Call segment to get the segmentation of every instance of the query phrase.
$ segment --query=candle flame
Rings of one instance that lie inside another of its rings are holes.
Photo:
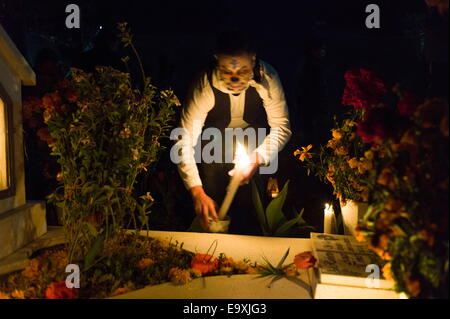
[[[325,205],[325,214],[328,215],[334,213],[332,205],[331,205],[327,203]]]
[[[238,142],[237,141],[237,146],[235,156],[235,164],[236,168],[244,169],[245,168],[249,166],[250,166],[251,162],[246,150],[244,146]]]
[[[403,292],[402,291],[399,295],[399,299],[409,299],[409,297]]]

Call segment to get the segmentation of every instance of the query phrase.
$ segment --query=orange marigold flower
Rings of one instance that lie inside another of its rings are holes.
[[[332,134],[333,138],[338,140],[342,138],[343,136],[343,134],[341,130],[337,129],[332,129],[331,132],[332,130]]]
[[[391,263],[389,262],[385,264],[382,269],[383,277],[387,280],[394,280],[393,275],[391,269]]]
[[[348,163],[348,164],[351,169],[354,169],[358,167],[359,162],[357,158],[352,158],[346,162]]]
[[[328,165],[328,170],[330,174],[334,174],[336,170],[335,166],[331,164]]]
[[[10,299],[10,295],[1,291],[0,292],[0,300],[3,299]]]
[[[335,184],[335,182],[333,178],[333,174],[327,173],[326,176],[327,180],[333,185]]]
[[[389,247],[388,246],[390,239],[386,234],[381,234],[379,238],[378,241],[379,239],[378,247],[379,247],[385,250]]]
[[[77,298],[78,294],[78,290],[75,288],[67,288],[65,281],[60,281],[62,282],[56,282],[49,285],[46,290],[45,295],[47,299],[72,299]]]
[[[347,119],[347,120],[344,121],[344,126],[353,127],[357,125],[357,123],[353,121]]]
[[[22,272],[23,276],[27,278],[32,278],[40,275],[40,263],[38,259],[36,258],[32,258],[34,259],[29,260],[28,264]]]
[[[177,267],[176,267],[169,269],[169,278],[172,283],[177,284],[185,284],[191,281],[192,279],[191,275],[189,270],[184,270]]]
[[[294,262],[297,268],[300,269],[306,269],[310,268],[314,266],[317,260],[316,259],[310,251],[308,251],[296,255],[294,259]]]
[[[341,146],[335,149],[335,154],[338,155],[346,155],[348,154],[348,150],[345,146]]]
[[[250,267],[246,262],[242,261],[238,261],[234,266],[237,271],[241,273],[246,273]]]
[[[387,186],[392,183],[393,176],[392,171],[390,168],[383,168],[377,180],[378,184],[380,184],[386,186]]]
[[[359,174],[363,174],[368,171],[373,169],[373,165],[372,161],[367,159],[368,158],[360,158],[360,160],[358,164],[358,172]]]
[[[372,150],[369,150],[364,153],[364,157],[368,160],[373,160],[374,156],[374,154]]]
[[[335,149],[337,146],[339,142],[339,141],[335,139],[332,139],[327,142],[327,147],[333,149]]]
[[[144,258],[140,260],[136,266],[138,269],[142,270],[153,264],[155,262],[150,258]]]
[[[313,157],[313,155],[308,151],[314,146],[312,145],[311,144],[306,147],[302,147],[301,146],[302,150],[297,150],[294,152],[294,156],[296,156],[300,155],[299,159],[301,160],[299,161],[304,161],[305,159],[309,159]]]
[[[361,242],[365,242],[366,240],[366,239],[362,230],[358,227],[355,230],[355,237],[357,241]]]
[[[23,290],[16,289],[11,293],[11,297],[13,297],[15,299],[25,299],[25,294]]]
[[[196,255],[195,255],[191,262],[191,268],[198,270],[204,275],[212,273],[218,269],[218,265],[219,263],[217,259],[211,255],[207,254],[198,254]]]

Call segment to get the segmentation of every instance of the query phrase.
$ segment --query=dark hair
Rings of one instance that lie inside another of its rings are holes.
[[[234,56],[244,54],[256,54],[256,50],[254,45],[247,33],[241,30],[232,29],[223,32],[219,35],[216,48],[214,53]]]

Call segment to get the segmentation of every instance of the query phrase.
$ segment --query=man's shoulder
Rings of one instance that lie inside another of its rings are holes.
[[[193,93],[194,92],[202,92],[206,90],[210,90],[211,88],[209,75],[208,70],[202,69],[195,73],[191,80],[190,84],[190,88],[189,92]]]
[[[266,76],[270,78],[278,77],[278,74],[276,70],[272,65],[265,61],[260,59],[259,62],[261,75]]]

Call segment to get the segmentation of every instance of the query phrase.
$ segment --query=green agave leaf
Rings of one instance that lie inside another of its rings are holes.
[[[96,240],[87,254],[84,261],[84,269],[87,270],[94,264],[95,257],[97,256],[101,248],[104,241],[104,234],[97,236]]]
[[[286,236],[287,236],[292,227],[293,227],[297,224],[301,224],[306,222],[302,219],[302,215],[304,211],[304,209],[302,209],[300,213],[294,218],[286,222],[276,230],[275,235],[276,236],[281,236],[279,237]]]
[[[271,201],[267,207],[266,212],[267,221],[268,225],[269,232],[274,233],[277,226],[283,221],[284,215],[282,211],[283,206],[287,195],[289,181],[287,181],[279,195]]]
[[[268,260],[264,255],[263,257],[262,257],[265,262],[270,270],[271,271],[276,271],[276,269]],[[266,268],[268,267],[263,267]]]
[[[259,191],[255,182],[253,179],[251,179],[252,197],[253,202],[255,207],[260,225],[264,235],[266,236],[270,235],[268,234],[267,223],[266,218],[261,199],[259,192]]]
[[[97,230],[91,223],[87,222],[86,224],[89,232],[93,237],[97,237],[98,236],[98,232]]]
[[[288,248],[281,260],[279,262],[276,268],[279,270],[280,270],[287,257],[289,254],[290,248]]]

